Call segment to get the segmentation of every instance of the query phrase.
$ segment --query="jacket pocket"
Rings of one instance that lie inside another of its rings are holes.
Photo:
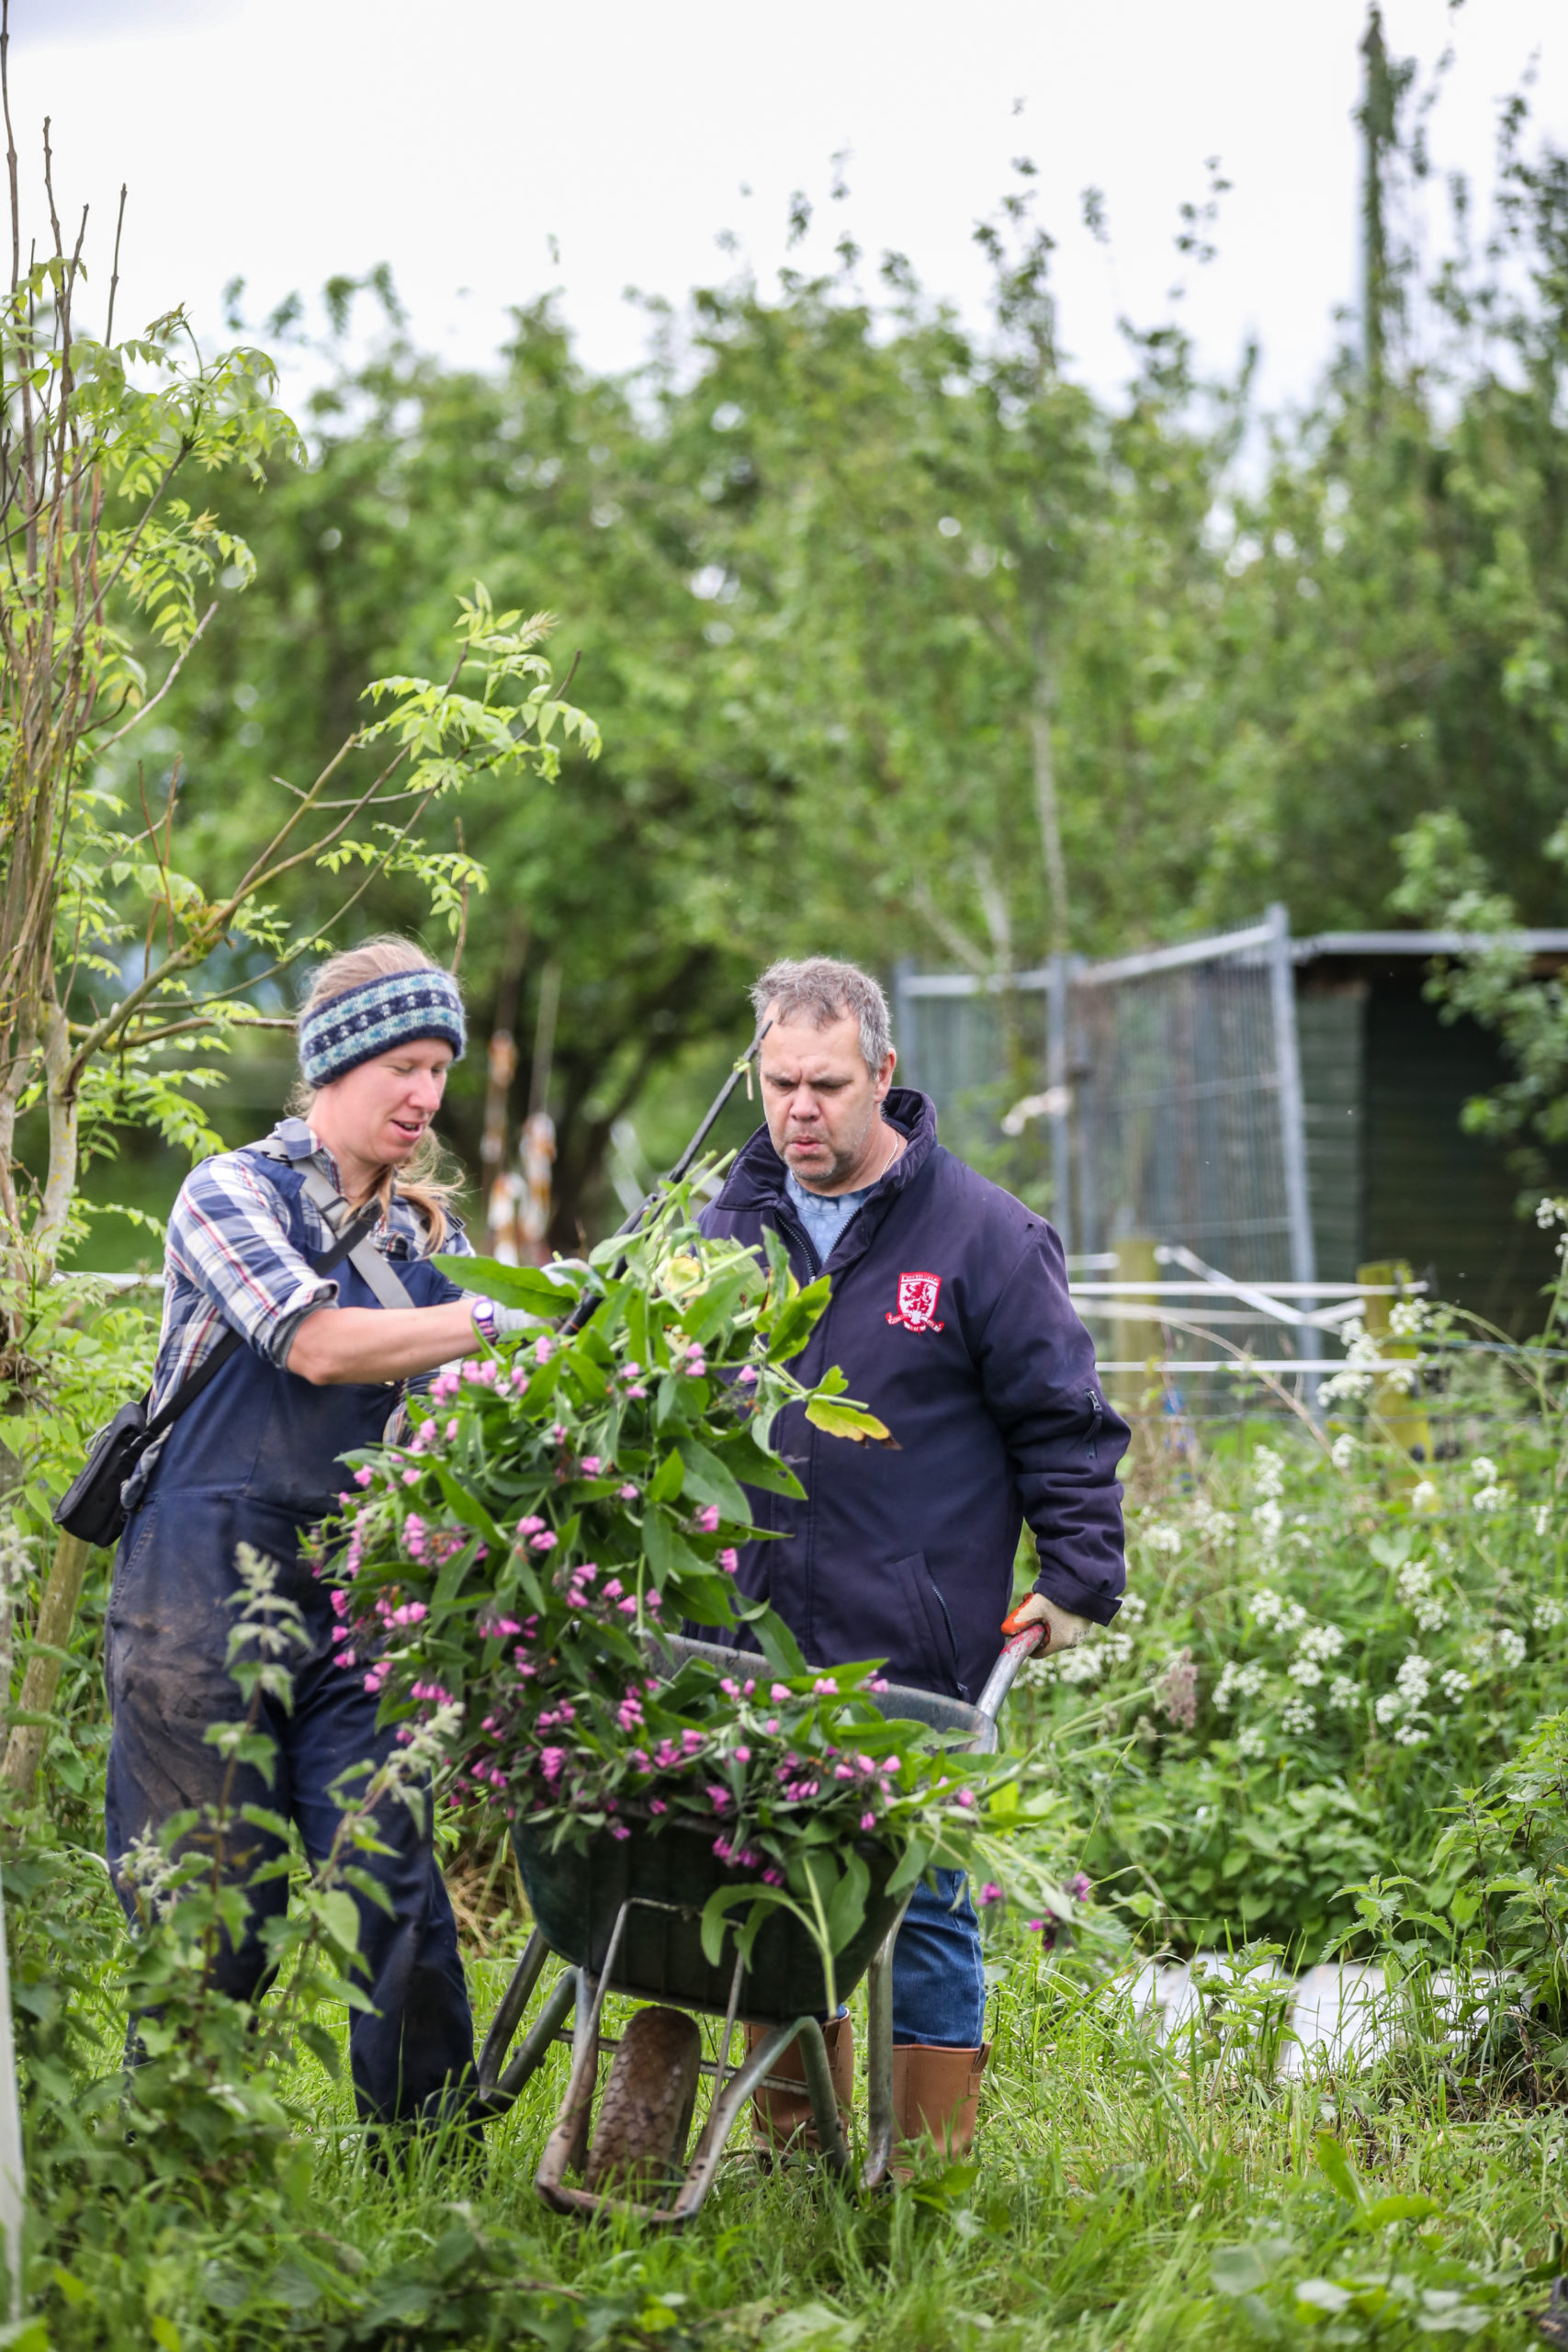
[[[947,1605],[921,1552],[898,1566],[908,1571],[926,1620],[932,1662],[947,1688],[963,1699],[969,1695],[961,1677],[956,1636]]]

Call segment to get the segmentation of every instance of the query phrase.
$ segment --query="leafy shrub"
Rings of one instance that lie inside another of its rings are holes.
[[[1568,1595],[1539,1437],[1523,1422],[1502,1445],[1506,1464],[1480,1455],[1383,1487],[1384,1453],[1345,1433],[1328,1446],[1289,1439],[1253,1447],[1246,1463],[1217,1464],[1132,1520],[1128,1596],[1116,1621],[1083,1646],[1032,1667],[1037,1729],[1058,1739],[1065,1788],[1094,1825],[1085,1861],[1093,1875],[1112,1881],[1128,1908],[1188,1945],[1263,1935],[1308,1950],[1354,1917],[1347,1883],[1382,1873],[1416,1873],[1430,1905],[1448,1904],[1464,1870],[1456,1847],[1438,1838],[1455,1788],[1484,1781],[1561,1694],[1555,1675]]]

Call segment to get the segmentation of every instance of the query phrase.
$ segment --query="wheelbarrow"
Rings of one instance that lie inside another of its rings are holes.
[[[573,2052],[568,2085],[536,2177],[536,2192],[555,2211],[581,2215],[623,2212],[668,2228],[682,2228],[703,2206],[737,2118],[760,2086],[800,2090],[771,2071],[797,2036],[818,2144],[826,2165],[842,2175],[851,2167],[819,2019],[827,2006],[820,1954],[800,1921],[782,1910],[763,1922],[748,1962],[710,1963],[701,1949],[702,1908],[716,1885],[735,1883],[702,1831],[677,1829],[618,1841],[601,1832],[583,1851],[549,1852],[517,1824],[513,1841],[536,1925],[487,2035],[479,2063],[479,2106],[489,2118],[506,2112],[558,2041]],[[892,1950],[908,1896],[886,1893],[897,1856],[868,1840],[863,1850],[872,1875],[862,1928],[834,1961],[840,1993],[868,1979],[869,2145],[859,2177],[868,2190],[887,2181],[894,2146]],[[1036,1625],[1007,1642],[976,1704],[893,1684],[874,1699],[882,1714],[959,1736],[969,1752],[995,1751],[998,1716],[1021,1667],[1044,1636]],[[661,1645],[672,1669],[694,1656],[739,1679],[756,1669],[756,1655],[669,1636]],[[657,2005],[637,2011],[618,2042],[600,2031],[610,1992]],[[550,1955],[566,1961],[513,2056],[508,2054]],[[714,2077],[714,2096],[694,2151],[685,2152],[701,2075]],[[703,2059],[697,2017],[723,2018],[716,2060]],[[728,2059],[737,2024],[761,2030],[739,2065]],[[611,2061],[594,2124],[593,2109],[604,2054]]]

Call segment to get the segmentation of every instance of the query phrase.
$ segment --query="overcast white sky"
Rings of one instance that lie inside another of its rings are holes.
[[[1119,311],[1148,323],[1168,314],[1179,203],[1203,194],[1210,154],[1234,184],[1218,227],[1219,259],[1196,276],[1183,309],[1210,364],[1231,367],[1249,333],[1262,340],[1267,397],[1303,396],[1334,342],[1333,311],[1356,295],[1356,100],[1365,0],[975,0],[960,9],[925,0],[578,0],[567,9],[520,0],[415,6],[414,0],[11,0],[13,111],[19,145],[36,154],[38,122],[51,113],[62,198],[92,204],[102,284],[118,183],[130,183],[120,320],[130,325],[183,299],[204,331],[218,331],[221,286],[243,275],[254,320],[290,290],[389,261],[419,339],[454,357],[483,361],[501,337],[506,306],[558,286],[587,357],[603,366],[636,360],[644,327],[622,298],[628,283],[674,298],[730,270],[715,233],[732,229],[765,281],[784,256],[787,198],[803,187],[818,204],[818,232],[795,258],[820,264],[845,226],[869,252],[905,251],[926,283],[978,316],[984,273],[970,232],[1010,183],[1010,159],[1027,153],[1041,165],[1041,214],[1057,234],[1065,339],[1090,379],[1108,390],[1122,379]],[[1431,66],[1451,34],[1459,57],[1433,125],[1437,162],[1490,186],[1496,106],[1539,51],[1538,126],[1568,143],[1568,13],[1558,0],[1387,0],[1389,44]],[[1089,183],[1104,190],[1112,243],[1100,249],[1079,225],[1079,192]],[[829,202],[829,157],[847,148],[848,201]]]

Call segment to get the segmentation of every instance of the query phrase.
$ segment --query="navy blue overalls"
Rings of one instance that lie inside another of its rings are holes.
[[[401,1393],[394,1384],[313,1385],[243,1345],[177,1421],[119,1544],[107,1622],[107,1679],[113,1721],[106,1803],[108,1862],[114,1874],[131,1840],[177,1812],[218,1804],[228,1764],[203,1737],[209,1724],[240,1719],[245,1708],[225,1666],[237,1545],[246,1542],[277,1565],[279,1590],[300,1609],[310,1646],[292,1657],[293,1712],[265,1702],[263,1725],[277,1748],[274,1785],[250,1766],[237,1769],[228,1800],[245,1854],[231,1844],[228,1867],[241,1878],[279,1851],[277,1840],[236,1821],[240,1805],[257,1804],[295,1821],[312,1862],[327,1854],[341,1815],[327,1792],[347,1767],[386,1760],[394,1734],[376,1730],[377,1699],[332,1657],[328,1596],[299,1557],[301,1533],[335,1509],[348,1475],[339,1457],[379,1440]],[[392,2123],[434,2111],[472,2075],[472,2022],[450,1902],[434,1859],[428,1803],[423,1828],[395,1796],[377,1813],[378,1838],[390,1851],[355,1858],[386,1890],[391,1912],[354,1892],[371,2013],[355,2013],[349,2035],[353,2082],[361,2116]],[[214,1973],[220,1989],[239,1999],[255,1998],[266,1962],[254,1932],[236,1950],[224,1942]],[[292,1245],[310,1255],[300,1195],[305,1170],[250,1150],[245,1156],[283,1196]],[[461,1294],[428,1262],[400,1258],[396,1270],[416,1306],[441,1304]],[[341,1306],[374,1308],[378,1302],[350,1261],[335,1268]],[[287,1906],[287,1876],[277,1875],[253,1891],[253,1921]]]

